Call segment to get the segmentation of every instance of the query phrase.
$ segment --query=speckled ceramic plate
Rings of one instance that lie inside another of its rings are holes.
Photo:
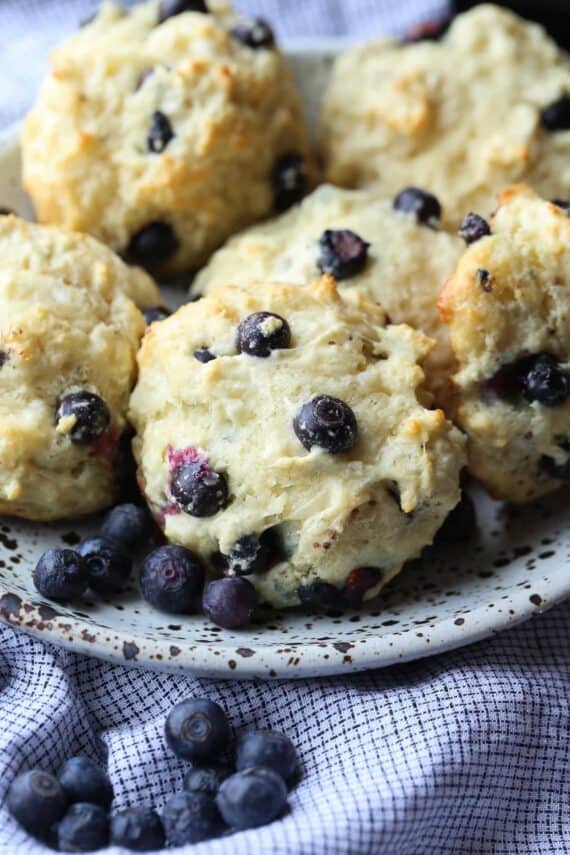
[[[475,490],[479,533],[468,547],[426,550],[423,557],[405,569],[379,598],[358,612],[330,613],[315,616],[297,611],[283,612],[267,611],[249,631],[230,632],[211,626],[201,616],[172,617],[153,610],[142,601],[135,586],[115,601],[86,598],[70,607],[41,601],[32,584],[31,571],[42,551],[51,546],[72,544],[97,529],[98,519],[45,526],[0,518],[0,619],[44,639],[80,652],[123,663],[172,670],[189,670],[207,676],[282,678],[339,673],[388,665],[425,656],[482,639],[559,602],[570,593],[570,496],[567,491],[520,509],[506,508]],[[329,44],[291,52],[291,58],[310,113],[314,114],[335,48]],[[17,129],[13,129],[0,140],[0,206],[9,206],[25,216],[32,216],[31,208],[21,188]],[[171,303],[180,302],[180,294],[166,294]]]

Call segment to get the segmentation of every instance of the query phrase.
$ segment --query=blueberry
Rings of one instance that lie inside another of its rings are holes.
[[[215,796],[222,782],[232,774],[232,768],[226,764],[219,764],[214,766],[198,766],[190,770],[185,777],[184,782],[184,790],[196,793],[204,793],[211,796]]]
[[[20,775],[14,779],[9,788],[7,798],[7,805],[10,812],[21,825],[30,833],[36,836],[40,836],[49,830],[51,826],[62,818],[68,808],[68,799],[56,778],[47,772],[39,770],[30,770]]]
[[[211,796],[201,793],[180,792],[173,795],[167,801],[163,811],[162,818],[168,844],[171,847],[204,841],[217,836],[221,831],[223,826],[215,800]]]
[[[68,431],[65,425],[61,427],[74,444],[83,445],[91,443],[100,437],[109,426],[111,418],[109,408],[103,399],[96,394],[87,391],[71,392],[60,398],[55,415],[55,425],[59,427],[64,419],[70,419],[70,427]]]
[[[164,151],[175,136],[170,122],[167,116],[162,112],[157,110],[153,114],[147,138],[148,151],[159,154]]]
[[[289,348],[291,343],[291,332],[287,321],[279,315],[265,311],[252,313],[240,322],[237,335],[237,348],[239,352],[258,357],[265,358],[270,357],[272,350]]]
[[[278,160],[273,169],[272,178],[274,201],[274,206],[277,211],[283,212],[301,200],[306,192],[307,182],[306,168],[303,159],[297,154],[292,153],[283,156]]]
[[[132,236],[127,251],[127,257],[133,262],[151,270],[168,260],[177,250],[179,246],[179,241],[173,229],[169,224],[155,220],[145,226]]]
[[[570,130],[570,94],[565,94],[555,101],[545,107],[541,112],[541,121],[545,129],[551,132]]]
[[[459,234],[468,245],[473,243],[486,236],[490,235],[491,231],[489,225],[485,219],[475,213],[470,213],[465,216],[460,225],[459,230]]]
[[[530,402],[538,402],[544,406],[553,407],[563,404],[570,396],[570,376],[562,371],[556,358],[547,353],[543,353],[528,358],[526,374],[523,379],[523,397]]]
[[[148,327],[155,322],[163,320],[170,316],[171,312],[166,308],[162,306],[151,306],[141,310],[145,321]]]
[[[441,218],[441,207],[439,202],[435,196],[428,192],[420,188],[414,187],[407,187],[397,194],[393,201],[393,208],[397,211],[414,214],[418,222],[424,224],[434,227],[438,226]]]
[[[233,38],[250,48],[256,49],[265,48],[271,48],[275,42],[275,38],[272,30],[268,23],[260,18],[250,18],[239,21],[230,31]]]
[[[228,500],[228,488],[225,476],[211,469],[209,465],[202,460],[185,463],[176,468],[172,474],[170,484],[170,491],[173,498],[181,509],[187,514],[197,517],[208,517],[214,515],[227,506]]]
[[[216,625],[226,629],[236,629],[249,625],[257,603],[257,595],[254,587],[245,578],[236,576],[213,581],[206,585],[203,596],[202,607],[205,615]]]
[[[363,240],[359,235],[348,229],[342,230],[325,230],[318,243],[320,254],[317,265],[321,273],[330,274],[340,281],[350,278],[360,273],[366,266],[369,243]]]
[[[332,454],[339,454],[349,451],[354,446],[357,435],[357,423],[352,409],[344,402],[334,397],[326,395],[321,395],[313,398],[301,406],[293,421],[294,432],[301,443],[309,452],[314,445]]]
[[[161,0],[159,12],[159,24],[172,17],[187,12],[193,12],[207,14],[209,10],[204,0]]]
[[[58,842],[59,850],[63,852],[90,852],[105,848],[109,841],[109,820],[106,812],[100,805],[85,803],[76,803],[71,806],[60,823],[58,829]]]
[[[315,610],[335,610],[342,609],[345,605],[343,591],[329,583],[321,581],[316,581],[299,586],[297,591],[301,604],[306,607]]]
[[[566,200],[558,199],[552,199],[551,202],[553,204],[564,211],[565,213],[570,214],[570,201]]]
[[[93,590],[104,595],[117,593],[123,591],[132,571],[132,562],[128,554],[120,544],[104,537],[88,537],[77,548],[77,552],[82,556],[87,565],[89,580],[89,587]]]
[[[474,504],[472,500],[468,494],[464,493],[459,503],[450,512],[435,536],[435,543],[456,544],[463,543],[471,539],[476,529],[476,514]]]
[[[245,829],[261,826],[272,822],[283,810],[287,802],[287,788],[282,778],[269,768],[251,768],[237,773],[224,781],[216,798],[216,802],[223,818],[228,825],[237,829]]]
[[[216,357],[211,351],[204,347],[198,349],[194,352],[194,356],[196,360],[204,364],[205,364],[216,359]]]
[[[81,597],[87,589],[89,582],[87,565],[74,550],[53,548],[44,552],[40,558],[33,572],[34,585],[42,596],[55,601],[70,601]]]
[[[76,756],[67,760],[59,776],[59,781],[70,803],[85,802],[99,805],[104,808],[109,808],[112,802],[114,794],[112,785],[106,772],[95,762],[91,758],[84,756]]]
[[[262,767],[270,769],[276,773],[286,782],[290,780],[296,771],[298,763],[296,749],[289,737],[279,732],[268,730],[259,730],[242,733],[238,738],[236,745],[236,769],[240,771],[255,767]]]
[[[345,580],[343,594],[346,605],[352,608],[359,608],[363,601],[365,593],[377,585],[383,576],[383,572],[381,568],[372,566],[361,566],[352,569]]]
[[[227,748],[230,737],[230,730],[226,716],[222,708],[214,702],[206,698],[189,698],[176,704],[168,714],[165,725],[165,736],[168,746],[178,757],[198,763],[207,762],[216,758]]]
[[[132,550],[142,545],[149,537],[151,530],[151,520],[145,508],[132,503],[125,503],[116,506],[106,514],[101,525],[100,534],[105,539],[114,541],[123,547],[126,551]]]
[[[228,576],[242,576],[267,571],[278,555],[275,540],[275,536],[272,529],[268,529],[259,536],[254,534],[244,535],[234,543],[229,553],[221,556],[224,574]]]
[[[121,846],[132,851],[145,852],[162,849],[165,845],[165,837],[161,819],[152,807],[135,807],[125,808],[110,818],[110,843],[114,846]]]
[[[146,556],[140,568],[140,587],[143,598],[156,608],[169,613],[192,613],[196,607],[196,600],[204,582],[204,570],[199,560],[191,551],[180,546],[169,544],[155,549]]]

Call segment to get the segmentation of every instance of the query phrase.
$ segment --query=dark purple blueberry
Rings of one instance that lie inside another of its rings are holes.
[[[256,767],[262,767],[270,769],[281,777],[285,782],[290,781],[296,771],[298,762],[296,749],[289,737],[281,733],[270,730],[258,730],[241,733],[236,742],[235,754],[236,770],[240,771]]]
[[[182,464],[175,469],[171,477],[170,488],[171,495],[181,509],[187,514],[198,517],[208,517],[214,515],[227,506],[228,500],[228,487],[224,475],[211,469],[208,464],[201,460]]]
[[[170,122],[167,116],[162,112],[157,110],[153,114],[147,138],[148,150],[152,153],[159,154],[163,152],[174,137],[174,133]]]
[[[218,764],[214,766],[197,766],[191,769],[184,778],[184,789],[189,792],[202,793],[212,796],[216,795],[222,782],[232,774],[232,768],[226,764]]]
[[[250,48],[256,49],[265,48],[270,48],[274,45],[275,41],[274,33],[268,23],[264,20],[260,18],[249,18],[238,21],[233,27],[230,32],[233,38]]]
[[[105,402],[99,395],[86,391],[79,391],[66,394],[60,398],[55,415],[55,425],[59,424],[61,420],[69,418],[73,420],[71,428],[66,432],[72,443],[79,445],[89,444],[102,436],[108,427],[111,419],[109,408]]]
[[[343,591],[335,586],[329,583],[321,581],[316,581],[299,586],[297,591],[300,601],[303,606],[312,610],[337,610],[342,609],[346,605],[344,597]]]
[[[230,738],[230,728],[224,711],[219,705],[207,698],[189,698],[176,704],[168,714],[165,725],[165,736],[167,744],[173,753],[180,758],[197,763],[206,763],[216,759],[227,749]]]
[[[404,189],[397,194],[393,201],[393,208],[399,212],[414,214],[418,223],[425,224],[431,227],[435,227],[439,226],[441,215],[441,207],[439,202],[435,196],[428,192],[420,188],[414,187],[409,187]]]
[[[330,274],[340,281],[350,278],[360,273],[364,268],[367,262],[369,243],[363,240],[359,235],[348,229],[342,230],[325,230],[318,243],[320,254],[317,265],[321,273]]]
[[[359,608],[362,604],[366,592],[377,585],[382,578],[383,572],[381,568],[370,566],[361,566],[352,569],[346,579],[343,591],[344,598],[346,605],[352,608]]]
[[[58,826],[58,847],[61,852],[91,852],[107,847],[109,842],[109,822],[107,813],[100,805],[85,803],[76,803],[71,806]]]
[[[179,247],[179,242],[173,229],[169,224],[157,220],[148,224],[138,231],[131,239],[127,251],[127,256],[132,262],[151,270],[159,266],[173,256]]]
[[[242,577],[234,576],[213,581],[206,585],[203,595],[202,606],[204,614],[216,625],[226,629],[237,629],[249,625],[257,603],[257,595],[255,589],[248,580]]]
[[[357,435],[357,423],[352,409],[344,402],[334,397],[326,395],[321,395],[315,397],[301,406],[293,421],[294,431],[301,444],[309,451],[315,446],[323,449],[332,454],[339,454],[349,451],[354,446]]]
[[[204,364],[205,364],[216,359],[216,356],[207,348],[203,347],[198,349],[194,352],[194,356],[196,360]]]
[[[123,503],[108,511],[103,520],[100,531],[101,537],[116,542],[128,551],[133,550],[142,545],[148,540],[152,529],[152,524],[147,510],[141,506],[131,503]]]
[[[112,846],[123,847],[131,851],[144,852],[164,849],[165,844],[165,836],[161,819],[152,807],[133,806],[124,809],[111,817],[110,826],[110,842]]]
[[[34,585],[42,596],[57,601],[71,601],[84,595],[89,583],[87,564],[75,551],[68,549],[55,549],[49,549],[42,554],[33,572]]]
[[[306,169],[303,159],[297,154],[288,154],[281,157],[274,166],[272,176],[272,182],[274,198],[274,206],[277,211],[283,212],[301,200],[305,194],[307,186],[307,176]]]
[[[473,243],[486,236],[491,234],[490,227],[486,220],[476,213],[470,213],[465,216],[460,225],[459,230],[459,234],[468,245]]]
[[[527,369],[523,379],[523,397],[530,402],[538,402],[544,406],[553,407],[563,404],[570,396],[570,376],[562,371],[556,358],[547,353],[542,353],[527,359]]]
[[[291,332],[287,321],[279,315],[266,311],[262,311],[251,314],[243,319],[238,326],[237,343],[238,352],[265,359],[270,356],[273,350],[289,348],[291,343]]]
[[[251,534],[240,537],[233,545],[229,553],[221,556],[225,576],[243,576],[255,573],[262,573],[269,569],[278,557],[279,550],[275,534],[271,528],[259,535]]]
[[[566,440],[560,446],[562,450],[568,453],[567,459],[560,463],[556,462],[551,456],[544,455],[540,458],[539,467],[542,471],[550,477],[556,479],[563,481],[570,481],[570,441]]]
[[[59,775],[59,782],[70,803],[85,802],[99,805],[104,808],[110,808],[114,795],[112,784],[106,772],[94,761],[90,758],[85,756],[75,756],[66,761]]]
[[[39,770],[31,770],[21,774],[13,780],[8,790],[7,801],[8,810],[14,817],[30,834],[40,837],[49,830],[51,826],[63,817],[68,807],[68,800],[57,779],[47,772]]]
[[[174,847],[205,841],[219,835],[223,829],[223,824],[215,801],[213,797],[203,793],[178,792],[171,796],[166,803],[163,810],[162,819],[168,845]]]
[[[542,124],[546,130],[553,132],[570,130],[570,94],[565,94],[558,99],[545,107],[541,112],[541,118]]]
[[[141,310],[142,314],[147,325],[148,326],[155,322],[163,320],[170,316],[171,312],[166,307],[160,306],[151,306]]]
[[[281,814],[287,804],[287,789],[284,781],[276,772],[266,768],[252,768],[236,773],[224,781],[216,798],[216,803],[225,822],[231,827],[237,829],[244,829],[262,826],[271,822]]]
[[[208,14],[209,10],[204,0],[161,0],[159,11],[159,25],[168,19],[177,15],[188,12],[192,12]]]
[[[566,200],[558,199],[552,199],[551,202],[553,204],[564,211],[565,213],[570,214],[570,201]]]
[[[436,534],[434,542],[438,544],[455,544],[464,543],[470,540],[474,534],[476,529],[476,515],[474,503],[471,498],[467,493],[463,493],[461,500],[451,511]]]
[[[195,611],[197,598],[203,586],[204,572],[201,562],[191,551],[179,546],[168,544],[151,551],[145,558],[140,569],[140,586],[143,597],[154,607],[166,612],[188,614]]]
[[[118,542],[104,537],[88,537],[77,548],[77,552],[84,560],[87,566],[89,581],[89,587],[93,590],[104,595],[114,594],[123,591],[130,577],[132,569],[132,561],[127,552]]]

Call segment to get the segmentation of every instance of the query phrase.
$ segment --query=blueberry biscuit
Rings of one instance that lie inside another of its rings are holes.
[[[355,47],[337,60],[321,115],[320,140],[327,179],[350,188],[374,184],[387,196],[396,192],[407,183],[432,190],[443,206],[446,225],[456,226],[470,210],[487,216],[494,207],[496,194],[509,184],[524,180],[547,198],[570,196],[570,61],[539,26],[492,5],[482,5],[456,18],[441,41],[425,41],[404,45],[390,39]]]
[[[128,11],[113,3],[104,3],[98,16],[52,54],[52,73],[43,84],[36,104],[27,119],[23,136],[24,180],[41,221],[55,223],[95,235],[130,260],[160,275],[171,275],[199,266],[230,233],[300,199],[309,180],[306,130],[300,103],[287,68],[267,26],[258,21],[236,19],[224,2],[180,3],[150,0]]]
[[[61,233],[56,229],[37,226],[9,217],[0,220],[0,300],[2,307],[0,322],[0,513],[40,520],[54,520],[88,513],[110,505],[115,497],[120,438],[125,429],[128,398],[136,376],[136,351],[146,325],[127,292],[153,298],[154,286],[142,272],[128,269],[110,250],[89,237]]]
[[[430,541],[459,496],[459,472],[464,461],[463,438],[439,410],[427,410],[417,390],[424,378],[420,364],[432,346],[430,340],[406,326],[388,325],[383,310],[356,294],[350,301],[340,295],[332,278],[326,276],[303,288],[283,283],[219,287],[200,301],[188,304],[146,334],[139,356],[139,381],[131,400],[130,417],[137,433],[134,444],[142,490],[168,539],[192,549],[216,573],[249,576],[263,600],[278,606],[309,602],[315,605],[355,604],[375,593]]]
[[[451,274],[465,245],[459,238],[438,230],[437,200],[410,187],[390,201],[364,191],[350,191],[323,185],[292,210],[272,221],[252,227],[229,241],[196,277],[193,290],[207,294],[217,282],[243,284],[254,281],[279,281],[303,284],[309,282],[320,272],[334,275],[344,296],[358,294],[381,304],[393,322],[410,324],[437,340],[437,345],[426,360],[426,374],[430,388],[442,391],[446,388],[451,358],[447,329],[441,324],[437,310],[437,297],[447,277]]]
[[[459,366],[454,379],[458,392],[457,421],[468,434],[469,467],[496,497],[522,503],[553,490],[570,478],[570,221],[567,203],[544,201],[523,184],[504,191],[499,198],[500,206],[488,225],[491,233],[473,241],[459,262],[455,272],[446,285],[439,300],[442,318],[450,327],[451,341]]]

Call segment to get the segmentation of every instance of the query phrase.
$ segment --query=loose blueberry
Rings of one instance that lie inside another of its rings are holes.
[[[538,402],[544,406],[553,407],[563,404],[570,396],[570,376],[562,371],[556,358],[547,353],[543,353],[529,358],[526,374],[523,379],[523,397],[530,402]]]
[[[211,353],[211,351],[204,347],[205,348],[200,348],[194,351],[194,356],[196,360],[204,364],[205,364],[216,359],[215,355]]]
[[[216,798],[216,802],[223,818],[228,825],[237,829],[245,829],[265,825],[271,822],[281,814],[287,802],[287,788],[282,778],[269,768],[251,768],[237,773],[224,781]]]
[[[20,824],[32,835],[41,836],[55,823],[63,817],[68,807],[68,799],[56,778],[47,772],[39,770],[30,770],[18,776],[10,785],[7,797],[7,805],[10,812]]]
[[[459,234],[468,245],[473,243],[486,236],[490,235],[491,231],[489,225],[485,219],[475,213],[470,213],[465,216],[460,225],[459,230]]]
[[[103,595],[113,594],[123,591],[132,571],[132,561],[122,545],[113,540],[102,537],[91,537],[86,539],[77,547],[77,551],[84,560],[87,566],[90,588]]]
[[[318,243],[320,254],[317,264],[320,272],[334,276],[339,281],[350,278],[360,273],[364,268],[367,262],[369,243],[365,241],[358,235],[350,230],[325,230]]]
[[[301,604],[305,607],[314,610],[337,610],[342,609],[345,605],[343,591],[329,583],[321,581],[316,581],[299,586],[297,591]]]
[[[204,0],[161,0],[159,11],[159,24],[174,16],[187,12],[193,12],[207,14],[209,10]]]
[[[353,411],[346,403],[332,396],[322,395],[315,397],[302,405],[293,421],[294,431],[301,444],[309,451],[315,446],[323,449],[332,454],[339,454],[349,451],[354,446],[357,435],[357,423]]]
[[[455,544],[464,543],[472,538],[476,528],[476,514],[474,504],[470,496],[466,493],[464,493],[461,500],[449,514],[435,536],[435,543]]]
[[[108,427],[111,419],[109,408],[105,402],[99,395],[86,391],[80,391],[67,394],[60,399],[55,414],[55,425],[60,426],[63,420],[71,419],[69,431],[64,424],[62,428],[73,444],[84,445],[90,443],[101,437]]]
[[[254,587],[245,578],[236,576],[213,581],[206,585],[203,595],[202,606],[205,615],[216,625],[226,629],[236,629],[249,625],[257,603],[257,595]]]
[[[125,503],[116,506],[106,514],[101,525],[100,534],[103,538],[114,541],[128,551],[132,550],[144,544],[150,534],[152,524],[146,509],[139,505],[131,503]]]
[[[244,535],[235,542],[228,555],[221,555],[221,562],[225,576],[243,576],[255,573],[262,573],[269,569],[278,557],[278,546],[273,529],[269,529],[258,536],[254,534]]]
[[[236,745],[236,770],[240,771],[255,767],[262,767],[270,769],[276,773],[286,782],[290,780],[296,771],[298,762],[296,749],[289,737],[279,732],[268,730],[259,730],[242,733],[238,738]]]
[[[71,601],[80,597],[84,594],[89,584],[88,568],[84,560],[74,550],[52,548],[42,554],[33,572],[34,585],[42,596],[55,601]]]
[[[150,152],[159,154],[163,152],[174,137],[174,133],[170,122],[167,116],[160,111],[155,111],[153,114],[147,139],[148,148]]]
[[[360,566],[352,569],[346,579],[344,587],[344,598],[347,605],[352,608],[359,608],[362,604],[366,592],[377,585],[380,581],[383,575],[382,569],[374,566]]]
[[[67,760],[59,776],[59,782],[70,803],[85,802],[99,805],[104,808],[109,808],[114,796],[112,784],[106,772],[90,758],[85,756],[76,756]]]
[[[165,845],[165,836],[161,819],[152,807],[128,807],[111,817],[110,826],[110,844],[116,846],[121,846],[132,851],[145,852],[162,849]]]
[[[542,110],[541,115],[542,124],[546,130],[553,132],[570,130],[570,94],[565,94]]]
[[[291,332],[287,321],[279,315],[265,311],[261,311],[249,315],[240,322],[237,335],[237,348],[239,352],[262,358],[268,358],[273,350],[289,348],[291,343]]]
[[[105,848],[109,842],[109,823],[106,811],[98,805],[86,803],[76,803],[71,806],[58,826],[58,842],[59,850],[63,852],[90,852]]]
[[[419,224],[425,224],[431,227],[438,227],[441,217],[441,207],[439,202],[435,196],[428,192],[420,188],[414,187],[407,187],[397,194],[393,201],[393,208],[397,211],[414,214]]]
[[[206,698],[191,698],[177,703],[168,714],[165,725],[165,736],[168,746],[178,757],[197,763],[202,763],[214,760],[227,748],[230,738],[230,730],[226,716],[222,708],[214,702]]]
[[[155,322],[163,320],[170,316],[171,312],[166,308],[162,306],[152,306],[141,310],[145,321],[148,327]]]
[[[190,551],[183,547],[170,544],[155,549],[146,556],[140,568],[140,586],[142,595],[150,604],[164,612],[189,614],[196,610],[196,600],[201,590],[204,579],[204,570],[198,558]]]
[[[215,800],[211,796],[201,793],[180,792],[173,795],[169,798],[163,810],[162,819],[169,847],[201,842],[215,837],[222,831],[222,821]]]
[[[306,192],[307,182],[306,168],[303,159],[297,154],[287,154],[279,159],[273,168],[272,180],[274,199],[274,206],[277,211],[283,212],[301,200]]]
[[[189,463],[184,463],[175,469],[171,477],[170,486],[171,495],[178,505],[185,513],[197,517],[208,517],[214,515],[227,506],[228,500],[228,488],[225,476],[211,469],[208,464],[201,460],[197,460]]]
[[[223,781],[232,774],[232,770],[230,766],[226,764],[219,764],[215,766],[205,766],[192,768],[185,777],[184,782],[184,790],[195,793],[202,793],[212,796],[216,795]]]
[[[230,31],[233,38],[250,48],[256,49],[265,48],[271,48],[275,42],[273,31],[267,22],[260,18],[252,18],[239,21]]]
[[[551,202],[553,204],[564,211],[565,213],[570,214],[570,201],[559,199],[552,199]]]
[[[151,270],[170,259],[179,248],[179,241],[172,227],[166,223],[155,221],[145,226],[132,237],[127,250],[127,257],[133,262]]]

